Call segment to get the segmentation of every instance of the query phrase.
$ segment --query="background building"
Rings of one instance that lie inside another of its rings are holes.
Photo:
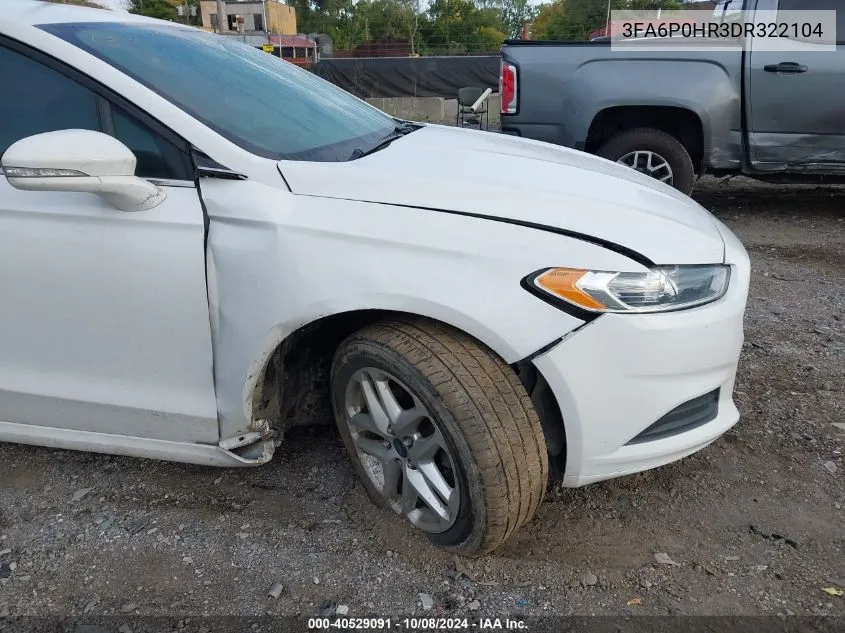
[[[223,30],[240,32],[239,18],[243,19],[243,33],[248,34],[262,34],[266,33],[285,34],[297,34],[296,12],[294,8],[277,0],[267,0],[263,2],[259,0],[224,0],[224,5],[227,13],[223,26]],[[210,30],[217,30],[217,0],[201,0],[200,4],[201,12],[201,24],[203,28]]]
[[[308,67],[317,60],[317,43],[305,37],[297,35],[288,35],[270,34],[269,39],[270,43],[273,47],[272,53],[288,61],[300,66]]]

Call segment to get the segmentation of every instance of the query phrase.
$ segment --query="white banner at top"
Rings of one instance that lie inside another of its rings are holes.
[[[770,10],[756,11],[730,10],[720,6],[714,11],[683,10],[667,11],[654,10],[644,11],[621,10],[612,12],[609,26],[611,47],[617,49],[648,51],[722,51],[731,50],[778,51],[835,51],[838,37],[836,11],[782,11]]]

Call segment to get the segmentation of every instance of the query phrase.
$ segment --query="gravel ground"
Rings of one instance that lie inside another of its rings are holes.
[[[845,190],[836,188],[774,187],[738,180],[702,184],[695,196],[734,229],[750,251],[754,268],[744,350],[736,394],[743,420],[726,436],[695,456],[661,469],[576,490],[554,490],[532,523],[497,554],[473,562],[459,561],[434,548],[394,516],[371,506],[331,429],[305,430],[288,438],[272,464],[256,470],[224,470],[5,444],[0,445],[0,615],[121,615],[319,614],[346,604],[351,615],[423,614],[417,594],[430,594],[435,606],[425,614],[550,614],[845,615],[845,600],[822,589],[845,586],[843,458],[845,410],[845,329]],[[278,598],[268,598],[268,591],[277,581],[284,586]]]

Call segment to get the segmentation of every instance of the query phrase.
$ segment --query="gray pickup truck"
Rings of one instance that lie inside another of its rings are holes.
[[[580,42],[510,41],[503,46],[500,82],[502,132],[571,147],[629,165],[689,194],[698,176],[743,174],[765,181],[841,181],[845,174],[845,46],[827,47],[804,40],[791,42],[786,52],[765,51],[750,38],[742,42],[743,50],[687,50],[671,52],[612,47],[608,41]],[[845,0],[744,0],[721,2],[716,14],[732,7],[734,11],[837,10],[837,44],[845,44]]]

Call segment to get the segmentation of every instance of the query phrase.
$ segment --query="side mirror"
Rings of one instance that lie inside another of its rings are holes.
[[[71,129],[44,133],[24,138],[11,145],[3,155],[0,164],[9,184],[18,190],[35,191],[84,192],[97,194],[121,211],[141,211],[154,208],[165,200],[166,192],[149,182],[135,176],[136,159],[131,150],[115,138],[99,132]]]

